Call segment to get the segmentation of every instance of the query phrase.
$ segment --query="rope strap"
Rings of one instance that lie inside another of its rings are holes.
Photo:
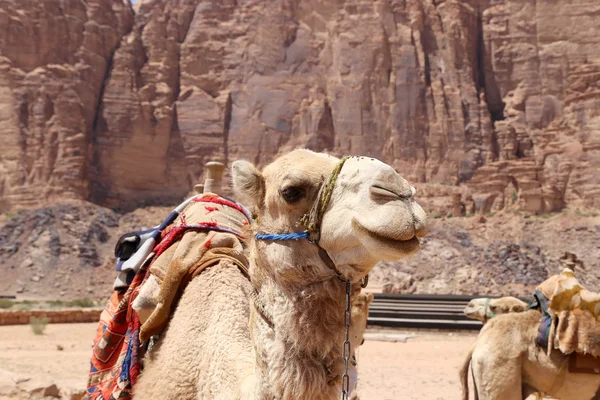
[[[299,221],[307,226],[307,230],[310,234],[310,241],[318,244],[320,237],[320,227],[324,213],[328,206],[338,177],[342,169],[344,164],[349,157],[344,155],[336,165],[325,183],[321,187],[319,191],[317,200],[314,204],[309,213],[304,215]]]
[[[484,312],[486,317],[489,318],[493,318],[497,315],[489,311],[488,306],[489,308],[489,303],[491,299],[492,298],[487,298],[485,303]]]
[[[306,232],[299,232],[283,234],[276,234],[260,233],[255,235],[256,239],[263,240],[271,241],[286,240],[292,240],[309,239],[309,233],[305,231]]]

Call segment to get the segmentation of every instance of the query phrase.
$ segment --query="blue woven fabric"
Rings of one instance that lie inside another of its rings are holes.
[[[264,233],[256,234],[256,239],[263,240],[273,241],[284,240],[293,240],[308,239],[309,237],[308,232],[295,232],[297,233],[279,234],[268,234]]]

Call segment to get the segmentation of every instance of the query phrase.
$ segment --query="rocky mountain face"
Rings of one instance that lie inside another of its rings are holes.
[[[198,180],[208,159],[229,162],[241,156],[263,165],[278,154],[298,146],[340,154],[364,154],[384,159],[417,185],[422,201],[434,212],[459,214],[515,207],[532,212],[558,211],[566,206],[600,208],[600,179],[595,172],[600,165],[600,29],[597,23],[600,6],[595,0],[538,2],[534,0],[307,0],[259,2],[251,0],[137,0],[133,10],[128,0],[0,0],[0,207],[6,211],[80,198],[112,208],[133,208],[144,204],[179,200]]]
[[[87,199],[90,195],[90,177],[93,171],[93,150],[98,140],[95,136],[98,111],[106,78],[110,71],[112,56],[125,34],[130,31],[134,21],[134,15],[127,0],[43,0],[0,0],[0,211],[34,207],[70,199]]]
[[[118,233],[158,223],[200,179],[205,161],[216,160],[227,164],[240,157],[263,165],[282,153],[300,146],[336,154],[372,155],[391,164],[418,188],[417,197],[435,221],[420,253],[408,260],[378,267],[371,280],[393,291],[416,292],[526,294],[544,277],[573,262],[591,287],[598,287],[600,223],[594,209],[600,208],[600,37],[598,0],[275,0],[137,0],[133,7],[128,0],[0,0],[0,270],[4,275],[0,291],[28,296],[106,297],[114,278],[112,248]],[[486,223],[480,217],[450,218],[477,212],[489,215]],[[149,203],[168,206],[154,210]]]
[[[454,293],[525,296],[532,295],[537,285],[549,277],[558,273],[564,268],[571,268],[580,282],[591,290],[600,291],[600,217],[574,214],[556,214],[552,216],[532,217],[501,214],[490,217],[444,218],[432,220],[429,234],[422,240],[421,250],[411,257],[400,261],[379,263],[371,274],[371,281],[388,292],[405,293]]]
[[[533,216],[499,213],[490,217],[433,218],[430,224],[430,232],[421,242],[421,250],[411,257],[399,261],[380,263],[370,274],[369,289],[400,293],[482,294],[530,296],[540,282],[567,267],[574,269],[577,277],[587,288],[600,291],[600,216],[563,213],[551,215]],[[19,298],[74,299],[88,298],[103,299],[109,296],[116,274],[115,270],[114,245],[121,234],[158,225],[173,207],[147,207],[123,214],[89,203],[50,206],[34,210],[22,211],[0,224],[0,294],[16,294]]]
[[[62,204],[19,212],[5,221],[0,221],[0,271],[2,275],[0,282],[0,294],[15,294],[20,297],[33,298],[106,298],[110,292],[116,275],[115,268],[114,246],[119,236],[126,232],[148,228],[160,221],[171,211],[165,207],[159,208],[149,207],[125,214],[120,214],[113,211],[93,204],[81,202],[77,204]]]

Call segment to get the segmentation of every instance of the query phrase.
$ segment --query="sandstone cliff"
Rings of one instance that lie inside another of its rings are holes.
[[[176,201],[196,183],[208,158],[228,162],[241,156],[263,164],[282,152],[300,145],[341,154],[369,154],[391,163],[407,178],[416,183],[426,207],[435,212],[467,213],[515,207],[532,212],[556,211],[566,206],[600,208],[600,179],[595,172],[600,165],[600,29],[597,23],[600,7],[596,0],[538,2],[534,0],[294,0],[263,2],[241,0],[138,0],[133,11],[126,0],[52,0],[46,1],[0,0],[0,208],[8,210],[77,197],[110,207],[134,207],[146,202]]]
[[[97,139],[94,134],[98,107],[113,53],[123,37],[133,26],[133,12],[128,0],[13,0],[0,0],[0,209],[28,208],[67,199],[84,199],[89,197],[89,171],[92,164],[91,155]]]

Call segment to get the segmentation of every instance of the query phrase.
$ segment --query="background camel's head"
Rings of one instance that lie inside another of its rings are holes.
[[[374,297],[372,293],[367,293],[361,292],[352,304],[352,322],[349,334],[353,350],[363,343],[363,339],[364,333],[367,327],[367,323],[369,311],[369,307]]]
[[[414,199],[415,189],[390,166],[376,159],[365,157],[350,157],[344,164],[334,185],[330,200],[322,218],[319,245],[326,250],[334,262],[346,277],[353,279],[363,277],[380,260],[398,259],[415,252],[420,247],[418,238],[425,234],[426,214]],[[232,166],[233,188],[243,203],[254,206],[257,219],[254,230],[269,233],[285,233],[300,232],[307,229],[300,217],[308,213],[317,200],[320,187],[329,177],[340,160],[331,156],[306,150],[295,150],[277,159],[259,172],[254,165],[246,161],[235,161]],[[316,247],[304,240],[301,246],[306,255],[311,251],[308,246]],[[280,242],[276,245],[290,249],[292,244]]]
[[[492,299],[484,298],[479,298],[471,300],[466,307],[463,312],[469,318],[478,320],[484,323],[494,316],[516,312],[522,312],[526,310],[528,306],[528,304],[514,297],[503,297],[501,298]]]

